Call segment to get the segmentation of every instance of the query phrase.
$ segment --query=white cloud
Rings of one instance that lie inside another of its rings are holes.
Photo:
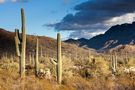
[[[27,0],[0,0],[0,4],[2,4],[6,2],[10,2],[14,3],[19,2],[24,2],[24,3],[29,1]]]
[[[91,32],[90,30],[83,30],[79,31],[75,31],[70,34],[69,38],[79,39],[80,38],[85,38],[89,39],[93,37],[94,36],[101,34],[102,34],[106,31],[99,30]]]
[[[10,0],[13,2],[17,2],[19,0]]]
[[[8,1],[13,2],[13,3],[19,1],[17,0],[0,0],[0,4],[4,3]]]
[[[92,37],[100,34],[104,34],[105,31],[98,31],[100,32],[95,32],[89,34],[92,36]]]
[[[130,13],[117,17],[113,17],[112,19],[105,21],[105,23],[107,26],[111,26],[119,24],[128,23],[132,23],[134,21],[135,17],[135,13]]]
[[[97,35],[102,34],[111,27],[118,24],[130,23],[134,22],[135,18],[135,13],[129,13],[118,17],[114,17],[106,21],[103,22],[105,23],[100,23],[100,26],[106,26],[105,27],[107,28],[105,29],[100,27],[100,28],[95,28],[91,30],[81,30],[83,31],[79,30],[81,31],[77,30],[71,33],[69,37],[72,38],[90,38]],[[99,26],[96,26],[98,27],[99,27]]]
[[[0,4],[4,3],[6,1],[4,0],[0,0]]]

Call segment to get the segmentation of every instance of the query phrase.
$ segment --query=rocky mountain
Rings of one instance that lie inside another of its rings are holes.
[[[84,38],[76,40],[75,41],[76,43],[77,41],[78,45],[82,47],[82,46],[86,46],[90,48],[94,48],[94,49],[102,51],[103,50],[107,50],[115,47],[119,45],[124,45],[128,44],[133,45],[135,44],[135,22],[131,23],[133,24],[128,24],[126,23],[121,25],[117,25],[113,26],[107,31],[103,34],[98,35],[90,39],[84,39]],[[71,43],[71,39],[70,42],[67,40],[64,42],[68,42]],[[74,43],[74,39],[73,41],[72,39],[72,43]]]

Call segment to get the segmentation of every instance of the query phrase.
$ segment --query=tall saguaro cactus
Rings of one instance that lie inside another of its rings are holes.
[[[35,66],[35,73],[37,76],[38,72],[38,61],[39,49],[38,39],[37,37],[36,48],[36,53]]]
[[[20,36],[19,31],[17,28],[15,31],[16,35],[15,36],[16,50],[17,54],[20,58],[20,73],[21,77],[25,77],[25,61],[26,47],[26,36],[25,23],[25,19],[24,10],[22,7],[21,12],[22,26],[22,33]]]
[[[57,61],[52,59],[51,60],[52,63],[57,66],[57,80],[58,84],[61,84],[62,80],[62,66],[61,53],[61,37],[59,32],[57,35]]]
[[[57,35],[57,64],[58,62],[57,68],[58,72],[57,70],[57,80],[59,84],[61,84],[62,78],[62,66],[61,53],[61,37],[59,32]]]
[[[114,56],[113,54],[111,58],[111,63],[112,73],[115,74],[117,70],[117,57],[115,52]]]

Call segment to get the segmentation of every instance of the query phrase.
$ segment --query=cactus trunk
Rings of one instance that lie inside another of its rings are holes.
[[[58,33],[57,36],[57,80],[59,84],[61,84],[62,78],[62,66],[61,53],[61,40],[60,33]]]
[[[29,63],[31,66],[32,62],[32,57],[30,52],[29,54]]]
[[[37,38],[36,49],[36,54],[35,67],[35,73],[37,76],[38,72],[38,55],[39,49],[38,45],[39,47],[38,43],[38,39]]]
[[[22,43],[21,56],[21,77],[24,77],[25,75],[25,61],[26,47],[26,35],[25,26],[25,22],[24,9],[21,9],[22,21]]]
[[[41,45],[40,52],[40,56],[42,59],[43,55],[43,52],[42,47]]]
[[[52,58],[50,59],[53,65],[54,64],[56,67],[57,79],[57,83],[60,84],[61,84],[62,80],[62,65],[61,52],[61,37],[59,32],[57,35],[57,60],[56,60]]]
[[[111,63],[112,73],[115,75],[117,68],[117,59],[116,52],[113,56],[112,54]]]
[[[35,62],[35,56],[33,52],[32,57],[32,66],[34,66]]]

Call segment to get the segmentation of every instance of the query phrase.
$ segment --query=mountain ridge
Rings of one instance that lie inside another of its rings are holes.
[[[123,45],[130,44],[134,45],[135,43],[135,22],[134,22],[130,24],[124,23],[126,24],[117,25],[113,26],[103,34],[98,35],[90,39],[81,40],[79,39],[75,41],[78,42],[78,46],[83,47],[81,46],[86,46],[90,48],[94,48],[94,49],[102,51],[103,49],[103,51],[106,50],[113,48],[119,45]],[[68,42],[69,41],[67,40],[64,42]],[[70,44],[71,42],[71,41],[69,42]],[[73,45],[73,42],[72,43]]]

